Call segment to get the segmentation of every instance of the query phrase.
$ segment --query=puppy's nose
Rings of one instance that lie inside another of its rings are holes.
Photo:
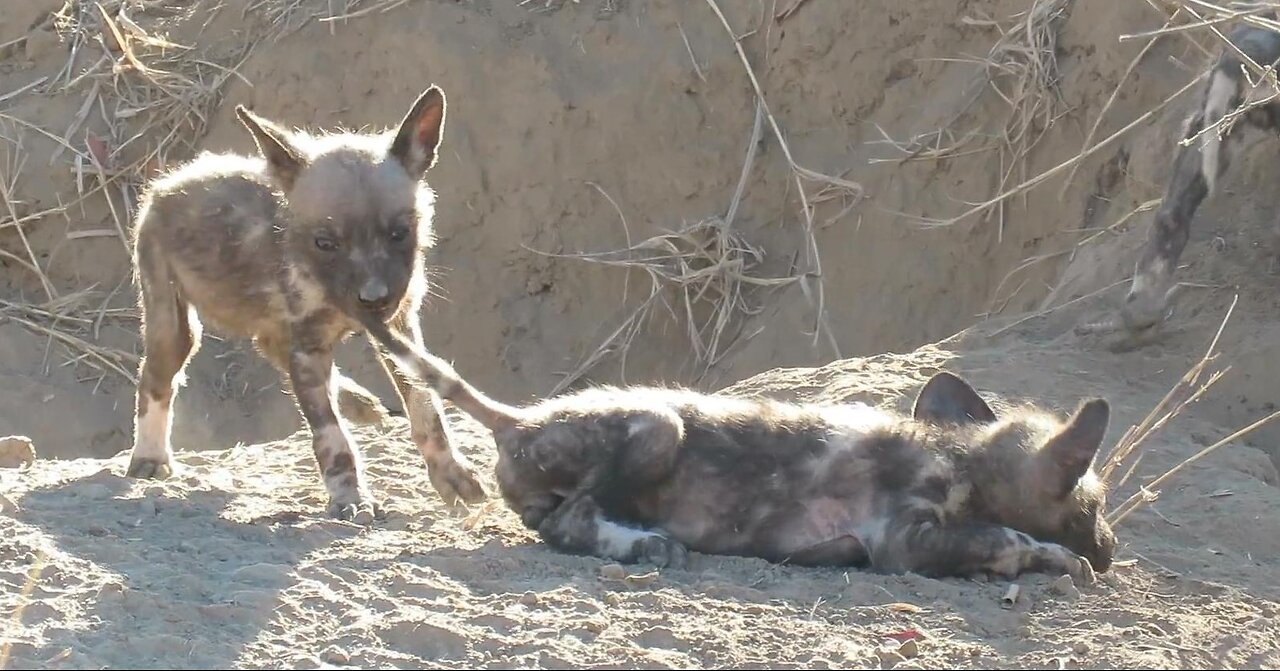
[[[387,299],[389,292],[387,284],[379,279],[373,278],[365,282],[359,290],[358,297],[361,303],[368,305],[376,305],[382,303]]]

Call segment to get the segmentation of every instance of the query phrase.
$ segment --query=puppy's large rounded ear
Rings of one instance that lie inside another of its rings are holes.
[[[913,406],[913,417],[918,420],[939,424],[991,423],[996,421],[995,414],[988,405],[967,382],[955,374],[944,371],[934,375],[919,392]]]
[[[390,153],[414,179],[419,178],[436,163],[438,147],[441,141],[446,114],[446,101],[443,91],[437,85],[432,85],[420,95],[402,121],[390,149]]]
[[[270,121],[255,114],[242,105],[237,105],[235,111],[239,120],[250,132],[260,153],[267,162],[271,176],[278,186],[287,191],[291,189],[301,171],[306,165],[305,155],[292,143],[289,132]]]
[[[1048,480],[1059,495],[1066,496],[1089,470],[1102,444],[1109,426],[1110,410],[1109,403],[1104,399],[1096,398],[1082,402],[1061,430],[1044,445],[1040,453],[1043,467],[1048,471]]]

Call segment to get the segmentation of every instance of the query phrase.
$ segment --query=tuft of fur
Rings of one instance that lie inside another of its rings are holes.
[[[389,414],[377,397],[337,370],[333,347],[372,321],[414,342],[422,342],[419,313],[427,288],[422,254],[433,245],[434,192],[422,179],[435,162],[446,116],[446,100],[440,88],[431,85],[420,95],[395,129],[379,133],[312,133],[287,129],[238,105],[236,114],[258,147],[258,157],[205,153],[152,182],[141,201],[134,230],[134,278],[139,290],[144,346],[137,400],[134,447],[127,473],[135,477],[163,477],[172,472],[172,398],[185,366],[199,346],[202,321],[229,335],[253,339],[258,350],[282,373],[311,431],[318,466],[336,516],[369,523],[377,512],[353,440],[342,420],[379,424]],[[413,438],[428,464],[435,488],[448,500],[480,501],[485,495],[464,459],[451,446],[438,395],[410,386],[389,358],[381,364],[393,380],[410,421]]]
[[[860,404],[815,405],[709,395],[678,388],[599,386],[516,408],[492,400],[466,382],[447,363],[384,330],[370,332],[425,387],[454,402],[492,430],[498,450],[496,474],[504,503],[546,542],[559,550],[627,562],[682,563],[688,552],[756,557],[795,564],[857,566],[885,572],[912,571],[932,576],[1015,575],[1025,571],[1065,572],[1086,581],[1111,566],[1116,539],[1104,519],[1106,492],[1091,466],[1109,424],[1109,404],[1100,398],[1082,402],[1068,420],[1029,405],[998,417],[969,384],[951,373],[938,373],[920,392],[910,417]]]

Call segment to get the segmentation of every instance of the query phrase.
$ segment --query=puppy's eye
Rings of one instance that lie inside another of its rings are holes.
[[[407,226],[397,223],[390,228],[389,237],[393,242],[400,242],[404,240],[408,237],[409,230]]]
[[[339,244],[332,238],[325,236],[317,236],[315,239],[315,243],[318,248],[323,251],[330,252],[336,250]]]

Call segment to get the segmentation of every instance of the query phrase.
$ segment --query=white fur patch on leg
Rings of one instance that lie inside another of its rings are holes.
[[[1236,83],[1229,75],[1215,70],[1206,98],[1203,119],[1204,126],[1208,127],[1219,121],[1226,114],[1229,101],[1236,93]],[[1202,144],[1202,164],[1201,168],[1210,196],[1216,192],[1216,180],[1219,173],[1221,161],[1222,141],[1219,134],[1220,127],[1205,132]]]
[[[658,536],[656,533],[627,527],[615,523],[600,517],[596,517],[598,547],[600,552],[613,559],[622,560],[630,558],[635,542]]]
[[[172,420],[170,409],[170,403],[163,403],[155,399],[146,398],[145,413],[136,418],[135,437],[133,457],[157,461],[168,461],[171,453],[170,440]]]
[[[1148,268],[1143,269],[1134,276],[1131,287],[1131,293],[1140,294],[1146,294],[1158,288],[1155,284],[1156,278],[1165,279],[1169,274],[1167,261],[1161,259],[1155,259]]]

